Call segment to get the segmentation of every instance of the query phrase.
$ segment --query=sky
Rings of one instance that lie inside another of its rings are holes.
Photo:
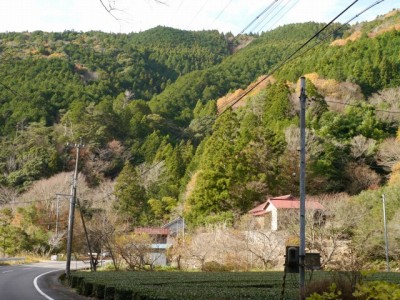
[[[108,13],[102,5],[100,0],[0,0],[0,32],[27,31],[33,31],[38,30],[56,32],[61,32],[65,30],[86,31],[95,30],[118,33],[140,32],[161,25],[186,30],[203,30],[216,29],[221,32],[237,34],[243,31],[254,19],[254,23],[244,32],[252,32],[256,33],[269,30],[284,24],[312,21],[321,22],[329,22],[354,1],[350,0],[270,0],[266,1],[254,0],[163,0],[165,4],[160,4],[155,0],[103,0],[104,4],[117,8],[111,12],[118,20]],[[395,8],[400,8],[400,0],[385,0],[369,10],[356,19],[351,23],[375,19],[376,16],[385,14]],[[337,20],[343,24],[378,0],[360,0]]]

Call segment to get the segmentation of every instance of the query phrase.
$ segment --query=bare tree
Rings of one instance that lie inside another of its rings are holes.
[[[271,268],[276,266],[278,261],[280,257],[283,257],[284,249],[283,245],[284,245],[285,234],[282,232],[275,232],[268,230],[258,230],[254,231],[248,231],[244,233],[244,235],[246,242],[246,249],[253,255],[262,263],[264,270],[267,270]]]
[[[400,161],[400,141],[394,138],[388,138],[381,143],[377,154],[377,160],[379,164],[380,165],[387,169],[387,171],[390,171],[393,166],[399,161]]]
[[[4,186],[0,186],[0,202],[1,204],[5,204],[10,202],[14,202],[17,200],[18,196],[19,195],[17,190],[15,188]]]
[[[285,138],[287,145],[287,149],[292,153],[298,153],[300,142],[300,128],[296,126],[292,125],[285,130]],[[322,152],[323,148],[318,141],[318,137],[314,135],[312,131],[306,129],[306,149],[307,159],[310,157],[316,156]]]
[[[104,8],[115,20],[120,21],[121,19],[116,16],[115,12],[121,12],[122,10],[118,8],[118,0],[99,0],[101,4]],[[155,1],[157,3],[162,4],[166,4],[166,2],[165,1],[157,0],[152,0]]]
[[[378,187],[381,181],[381,177],[373,170],[368,167],[365,163],[358,163],[350,162],[345,168],[345,173],[350,182],[346,188],[347,192],[351,194],[357,194],[363,190],[370,189]]]
[[[351,153],[353,157],[357,160],[365,159],[366,157],[370,156],[374,153],[376,146],[376,141],[372,139],[367,138],[362,135],[358,135],[358,136],[353,137],[351,141]]]
[[[48,252],[49,254],[53,253],[53,251],[61,247],[66,237],[67,231],[65,230],[63,230],[56,233],[53,233],[49,235],[48,242],[49,248]]]
[[[213,232],[199,232],[198,230],[197,234],[193,235],[187,248],[189,259],[194,260],[194,262],[201,264],[199,265],[195,264],[191,267],[197,268],[204,269],[204,265],[207,259],[211,257],[212,254],[215,247],[215,238]]]
[[[134,270],[145,270],[147,266],[153,271],[154,265],[158,258],[156,255],[152,255],[152,251],[151,247],[153,240],[149,235],[145,234],[135,234],[131,234],[123,235],[119,237],[116,241],[116,248],[117,252],[127,264],[129,269]]]
[[[124,234],[127,230],[128,225],[123,223],[119,220],[119,216],[115,212],[111,211],[101,211],[94,216],[88,225],[89,230],[90,241],[93,248],[93,252],[102,254],[105,253],[111,257],[115,270],[119,270],[121,265],[120,258],[117,254],[118,254],[116,241],[119,236]]]
[[[137,167],[138,172],[141,179],[141,185],[147,190],[155,183],[158,181],[164,170],[164,165],[165,165],[164,161],[161,161],[153,165],[148,165],[150,164],[144,163],[142,164]]]
[[[400,97],[400,87],[390,88],[378,92],[378,93],[374,94],[368,99],[370,103],[378,107],[383,109],[377,111],[377,116],[382,120],[386,122],[394,122],[399,121],[399,115],[392,112],[398,112],[400,109],[399,101]]]

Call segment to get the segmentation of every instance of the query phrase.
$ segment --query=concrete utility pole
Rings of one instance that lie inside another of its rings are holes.
[[[66,270],[66,274],[69,278],[70,274],[71,256],[72,251],[73,229],[75,215],[76,193],[77,186],[78,166],[80,148],[84,147],[85,146],[80,143],[73,146],[76,148],[76,158],[75,167],[72,184],[71,189],[70,207],[69,212],[68,232],[67,241],[67,253]]]
[[[59,225],[59,199],[60,201],[59,197],[63,196],[64,197],[70,197],[72,196],[68,194],[56,193],[56,236],[58,236],[59,229],[58,231]]]
[[[306,126],[305,121],[306,99],[307,98],[305,90],[305,77],[301,77],[300,108],[300,237],[299,260],[299,296],[301,300],[305,299],[305,197],[305,175],[306,165],[305,156],[306,152],[305,145],[305,136],[306,132],[305,130]]]
[[[382,194],[383,213],[384,230],[385,246],[386,261],[387,267],[387,272],[390,272],[389,253],[388,239],[387,226],[386,209],[385,200],[385,196],[386,195]]]

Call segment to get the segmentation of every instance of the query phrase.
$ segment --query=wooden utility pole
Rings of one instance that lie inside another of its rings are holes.
[[[71,191],[70,205],[69,214],[68,230],[67,243],[67,253],[66,270],[66,274],[69,278],[70,274],[71,256],[72,251],[73,229],[75,215],[76,193],[77,186],[78,166],[80,148],[85,147],[80,143],[73,146],[76,148],[76,157],[75,168],[72,182]]]
[[[305,77],[301,77],[300,108],[300,237],[299,260],[299,296],[301,300],[305,299],[305,197],[305,179],[306,174],[305,172],[306,168],[305,153],[306,155],[305,142],[305,130],[306,126],[305,121],[306,99],[307,98],[305,90]]]

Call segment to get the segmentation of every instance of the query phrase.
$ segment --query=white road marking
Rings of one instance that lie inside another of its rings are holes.
[[[4,274],[5,273],[13,272],[15,270],[9,270],[1,272]]]
[[[43,296],[47,299],[50,300],[55,300],[49,296],[42,291],[39,287],[37,283],[37,282],[40,277],[50,273],[59,271],[61,270],[55,270],[47,272],[41,274],[34,279],[33,283],[36,290]]]

